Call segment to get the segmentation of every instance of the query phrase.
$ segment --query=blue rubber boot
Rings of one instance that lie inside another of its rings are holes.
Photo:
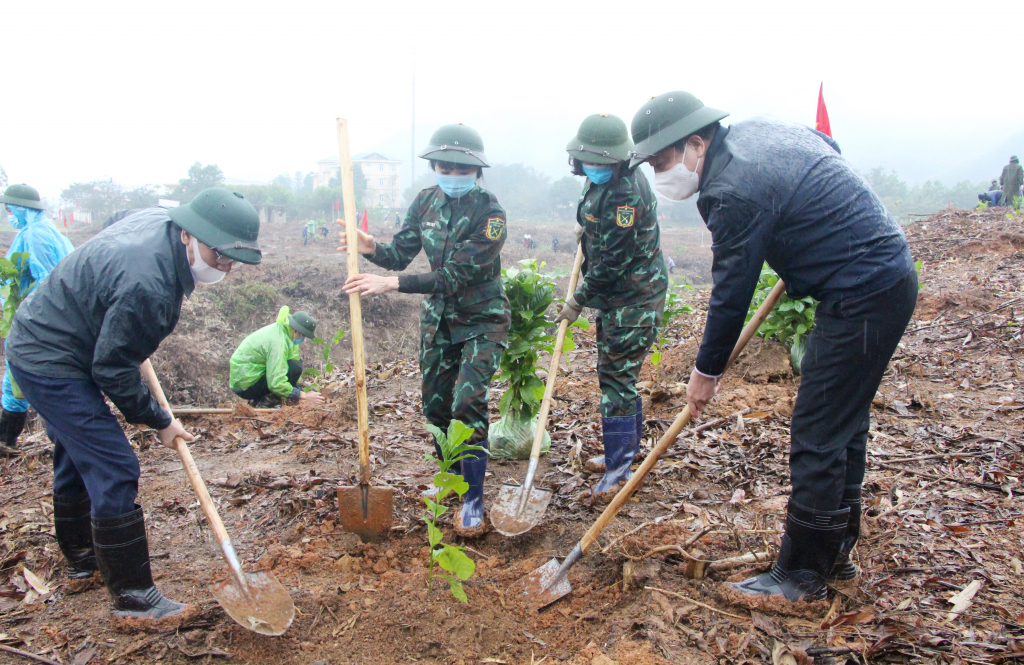
[[[459,535],[466,538],[474,538],[483,535],[488,529],[483,498],[485,473],[489,456],[485,453],[479,453],[479,456],[466,458],[461,461],[461,474],[470,488],[462,497],[463,503],[459,514],[455,521],[455,532]],[[488,449],[488,441],[484,440],[478,444]]]
[[[627,481],[632,476],[631,465],[639,449],[639,439],[637,435],[637,418],[635,414],[628,416],[602,418],[604,453],[606,469],[603,477],[594,487],[595,498],[599,501],[608,501],[619,491],[619,483]]]
[[[636,398],[635,409],[637,440],[638,444],[642,441],[643,435],[644,416],[643,415],[643,404],[642,397],[639,396]]]
[[[589,473],[600,473],[604,474],[606,471],[605,455],[601,455],[588,459],[585,464],[584,470]],[[642,441],[643,425],[644,422],[642,398],[638,396],[635,403],[635,414],[636,422],[637,442]]]

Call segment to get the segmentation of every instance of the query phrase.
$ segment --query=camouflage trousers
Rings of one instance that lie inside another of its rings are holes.
[[[596,334],[598,349],[598,373],[601,395],[600,411],[603,418],[629,416],[635,413],[637,393],[636,384],[645,357],[657,339],[664,301],[663,297],[660,302],[648,309],[640,308],[625,308],[600,312],[597,318]]]
[[[442,320],[432,341],[428,344],[421,342],[420,360],[423,413],[428,422],[446,432],[451,420],[458,420],[476,430],[467,444],[476,445],[487,439],[489,422],[488,409],[490,383],[499,366],[503,350],[501,343],[478,337],[456,344],[451,343],[451,335],[446,323]]]

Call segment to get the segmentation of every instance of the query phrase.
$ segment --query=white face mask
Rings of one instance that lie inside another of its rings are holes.
[[[667,170],[655,174],[654,185],[659,194],[672,201],[682,201],[689,198],[699,190],[700,178],[696,170],[690,171],[685,165],[685,155],[688,148],[688,143],[684,149],[683,158],[678,164]],[[697,168],[700,168],[700,159],[698,159]]]
[[[198,242],[193,235],[190,243],[193,253],[194,262],[190,264],[191,271],[195,282],[208,285],[217,283],[226,277],[227,273],[205,263],[200,253]]]

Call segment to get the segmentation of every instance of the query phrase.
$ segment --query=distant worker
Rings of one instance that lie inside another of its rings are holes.
[[[1000,205],[1002,200],[1002,190],[997,180],[992,180],[989,190],[978,195],[978,200],[982,203],[987,205],[996,206]]]
[[[552,243],[552,250],[554,253],[558,253],[559,249],[559,239],[556,234],[556,236],[553,236]]]
[[[230,359],[230,371],[229,386],[240,398],[247,400],[255,407],[272,407],[280,405],[284,399],[296,402],[302,399],[318,405],[323,401],[319,392],[303,392],[299,386],[299,380],[304,370],[299,347],[304,338],[315,339],[316,320],[310,314],[301,311],[290,315],[288,305],[279,310],[276,322],[253,332],[243,340]]]
[[[5,257],[10,260],[15,253],[29,252],[27,270],[23,273],[18,287],[22,298],[49,274],[57,263],[74,250],[73,244],[50,223],[46,216],[37,190],[25,184],[16,184],[7,188],[0,200],[5,204],[9,223],[18,231]],[[11,455],[25,426],[29,404],[10,377],[9,367],[2,380],[2,410],[0,414],[0,453]]]
[[[488,404],[490,383],[499,366],[511,320],[509,303],[501,287],[501,249],[507,237],[505,212],[493,194],[479,186],[482,169],[489,166],[479,133],[462,123],[439,127],[420,157],[428,160],[438,183],[419,192],[409,206],[402,229],[395,234],[391,243],[381,243],[359,230],[357,251],[371,262],[387,270],[403,271],[424,249],[431,271],[412,275],[384,276],[367,273],[348,276],[344,287],[347,293],[378,294],[394,291],[425,294],[420,323],[420,366],[422,381],[422,413],[429,423],[446,433],[452,420],[458,420],[475,430],[466,443],[488,448]],[[456,533],[463,537],[478,537],[488,530],[483,493],[488,454],[475,451],[452,467],[452,472],[462,475],[469,487],[458,515],[453,520]],[[340,233],[340,250],[347,248],[346,234]],[[435,442],[435,453],[442,454]],[[460,220],[449,226],[448,220]]]
[[[326,225],[327,224],[324,225],[319,227],[318,230],[318,234],[326,238],[329,236],[329,231]]]
[[[316,222],[313,220],[309,220],[306,225],[307,234],[310,240],[315,240],[316,226]]]
[[[645,358],[657,338],[666,298],[668,279],[664,256],[660,248],[660,229],[657,218],[657,200],[643,171],[629,167],[629,153],[634,147],[623,120],[610,114],[596,114],[586,117],[565,150],[569,153],[572,175],[587,177],[577,209],[575,231],[585,258],[575,293],[568,295],[554,322],[575,322],[584,307],[597,310],[596,329],[603,455],[586,461],[587,471],[603,474],[591,491],[596,502],[607,503],[632,475],[631,466],[639,450],[643,424],[642,400],[636,385]]]
[[[1000,183],[1002,187],[1002,205],[1007,206],[1015,206],[1015,198],[1022,196],[1022,186],[1024,186],[1024,170],[1020,164],[1017,156],[1015,155],[1010,158],[1010,163],[1005,166],[1000,177]]]
[[[303,224],[301,231],[303,241],[303,245],[306,246],[308,239],[309,234],[307,225]]]
[[[162,445],[177,451],[176,437],[191,441],[195,438],[153,397],[138,367],[156,352],[161,342],[173,332],[179,320],[183,298],[193,293],[196,283],[213,284],[222,280],[237,262],[255,264],[261,261],[258,212],[240,195],[219,187],[201,191],[189,204],[171,209],[146,208],[101,232],[55,266],[47,278],[35,288],[16,313],[6,348],[11,372],[27,398],[46,423],[46,431],[52,443],[54,535],[66,561],[68,578],[87,579],[98,570],[112,600],[111,617],[115,630],[169,631],[199,615],[200,607],[169,601],[154,587],[143,508],[136,503],[140,470],[138,458],[105,399],[110,399],[128,423],[139,423],[155,430]]]
[[[672,257],[668,255],[667,260],[667,264],[670,275],[674,273],[675,263]]]

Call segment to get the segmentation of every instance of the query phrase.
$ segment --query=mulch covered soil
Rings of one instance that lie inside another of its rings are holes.
[[[127,635],[111,631],[103,588],[71,589],[53,535],[48,446],[40,427],[22,439],[23,455],[3,463],[0,486],[0,643],[62,663],[196,662],[297,663],[567,663],[583,665],[682,663],[1009,662],[1024,660],[1021,452],[1024,402],[1020,372],[1024,226],[998,212],[950,211],[906,229],[916,259],[924,261],[919,309],[879,390],[873,411],[863,537],[853,555],[863,574],[853,582],[835,585],[824,604],[802,608],[767,606],[754,610],[730,604],[721,584],[763,570],[777,553],[788,492],[788,421],[799,382],[779,344],[754,339],[705,416],[686,430],[571,575],[572,593],[537,613],[524,608],[513,590],[516,581],[552,557],[564,557],[601,512],[589,499],[585,459],[601,451],[593,332],[582,332],[558,383],[551,425],[553,444],[538,473],[539,485],[555,493],[543,523],[516,539],[491,532],[479,540],[461,541],[451,530],[450,511],[440,521],[447,542],[464,545],[478,568],[466,585],[469,604],[458,603],[439,579],[428,592],[428,561],[421,492],[430,482],[432,467],[422,456],[430,448],[419,407],[417,364],[413,357],[369,367],[371,445],[375,484],[395,489],[395,518],[390,540],[369,546],[337,527],[336,487],[357,485],[351,366],[333,372],[324,407],[192,418],[186,423],[201,435],[192,450],[247,570],[270,570],[287,587],[297,607],[295,623],[280,639],[258,636],[233,623],[213,600],[207,584],[228,574],[175,454],[159,446],[151,431],[128,427],[144,469],[139,501],[146,510],[155,577],[168,597],[201,605],[201,617],[172,635]],[[685,385],[702,331],[706,290],[685,296],[697,311],[669,328],[662,364],[643,368],[647,452],[685,403]],[[493,460],[488,469],[487,503],[506,479],[522,480],[526,462]],[[0,652],[0,662],[28,662],[21,656]]]

